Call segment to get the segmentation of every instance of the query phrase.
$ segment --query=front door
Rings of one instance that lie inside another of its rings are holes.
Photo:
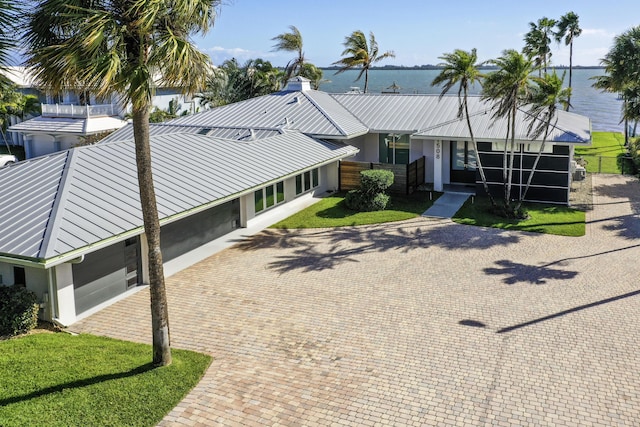
[[[476,154],[471,143],[466,141],[451,141],[451,172],[450,179],[452,183],[476,184]]]

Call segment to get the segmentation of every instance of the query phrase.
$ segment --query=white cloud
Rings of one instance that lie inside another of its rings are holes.
[[[610,39],[616,36],[616,34],[608,31],[604,29],[598,29],[584,28],[582,32],[581,36],[591,36],[599,38],[606,38]]]
[[[234,58],[241,64],[250,59],[262,58],[267,60],[275,56],[273,52],[266,52],[254,51],[241,48],[227,48],[219,46],[214,46],[212,47],[203,49],[203,52],[209,54],[214,64],[219,65],[223,63],[226,60]]]

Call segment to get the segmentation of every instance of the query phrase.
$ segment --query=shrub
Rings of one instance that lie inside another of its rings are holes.
[[[376,194],[383,193],[393,184],[394,179],[394,175],[392,171],[384,170],[365,170],[361,172],[361,190],[364,194],[371,195],[373,198]]]
[[[11,286],[0,286],[0,336],[13,336],[25,333],[34,328],[37,324],[37,316],[39,308],[36,294],[19,285]]]
[[[349,191],[345,197],[345,203],[348,208],[360,212],[378,211],[386,209],[391,198],[383,192],[393,183],[393,173],[389,171],[379,170],[368,170],[362,172],[361,189]]]

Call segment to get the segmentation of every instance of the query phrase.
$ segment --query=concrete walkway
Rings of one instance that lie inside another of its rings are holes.
[[[428,210],[424,212],[422,216],[428,217],[447,218],[452,218],[455,214],[462,206],[468,198],[470,194],[446,192],[441,196],[440,196]]]
[[[197,387],[161,422],[161,426],[426,426],[435,425],[458,426],[637,426],[640,419],[640,286],[640,184],[634,179],[616,176],[595,175],[594,210],[587,212],[587,236],[575,238],[482,228],[423,218],[375,226],[299,231],[267,230],[168,278],[167,287],[172,346],[210,353],[215,359]],[[149,343],[151,339],[148,290],[143,290],[72,326],[72,330]]]

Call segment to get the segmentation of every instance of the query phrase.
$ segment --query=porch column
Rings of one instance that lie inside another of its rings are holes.
[[[69,263],[66,263],[55,266],[55,302],[57,305],[57,310],[52,310],[55,314],[57,311],[57,321],[66,326],[74,323],[76,319],[75,300],[72,265]]]
[[[139,260],[141,268],[142,276],[142,283],[147,285],[150,283],[149,276],[149,250],[148,241],[146,236],[146,232],[139,235],[140,241],[140,258]]]
[[[436,140],[434,144],[434,153],[433,157],[434,161],[434,191],[443,191],[443,176],[442,166],[443,148],[441,140]]]

